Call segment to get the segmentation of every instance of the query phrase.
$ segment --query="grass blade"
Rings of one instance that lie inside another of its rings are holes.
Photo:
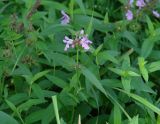
[[[60,121],[58,109],[57,98],[56,94],[55,96],[52,96],[52,100],[55,113],[56,117],[57,124],[61,124]]]

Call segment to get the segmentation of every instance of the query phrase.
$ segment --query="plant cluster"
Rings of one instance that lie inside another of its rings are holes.
[[[1,0],[0,3],[0,124],[156,124],[160,124],[160,30],[160,0]]]

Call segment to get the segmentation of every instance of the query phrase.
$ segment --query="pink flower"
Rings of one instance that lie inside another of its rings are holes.
[[[126,14],[127,21],[128,20],[132,20],[133,18],[133,14],[131,10],[128,10]]]
[[[155,17],[160,18],[160,15],[157,11],[153,10],[152,12]]]
[[[83,49],[84,47],[85,50],[89,50],[90,47],[88,46],[93,42],[91,41],[86,37],[88,36],[83,36],[80,42],[80,43]]]
[[[70,18],[62,9],[61,14],[62,14],[61,23],[62,24],[66,25],[67,24],[70,22]]]
[[[65,51],[69,50],[67,49],[70,48],[70,45],[73,49],[76,45],[80,46],[85,50],[89,50],[90,47],[88,46],[93,42],[89,40],[86,34],[84,34],[84,30],[81,30],[76,36],[74,40],[69,38],[66,36],[65,37],[63,41],[66,45],[64,49]]]
[[[144,1],[145,0],[137,0],[136,5],[137,6],[140,8],[144,7],[146,4]]]
[[[69,38],[66,36],[65,37],[63,41],[65,44],[66,42],[66,45],[64,49],[66,52],[67,50],[70,46],[71,45],[73,44],[73,40]]]

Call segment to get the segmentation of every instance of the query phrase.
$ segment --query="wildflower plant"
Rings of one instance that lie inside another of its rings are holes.
[[[160,116],[160,58],[160,1],[156,0],[1,0],[0,3],[0,124],[159,124]]]
[[[77,32],[75,38],[76,39],[71,39],[66,36],[65,37],[63,41],[66,45],[64,49],[66,52],[68,48],[72,47],[73,48],[77,47],[80,48],[80,47],[84,49],[85,50],[89,50],[90,47],[88,46],[93,43],[92,42],[92,41],[89,40],[87,34],[84,34],[84,30],[80,30],[82,31]]]

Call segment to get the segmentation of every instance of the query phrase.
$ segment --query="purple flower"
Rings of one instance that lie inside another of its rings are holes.
[[[62,14],[61,23],[62,24],[66,25],[67,24],[70,22],[70,18],[62,9],[61,14]]]
[[[66,45],[64,49],[66,52],[67,50],[70,46],[71,45],[73,44],[73,40],[69,38],[66,36],[65,37],[63,41],[65,44],[66,42]]]
[[[134,0],[129,0],[129,5],[132,6],[132,3],[133,5]]]
[[[64,49],[66,52],[68,48],[72,47],[73,49],[76,45],[80,46],[85,50],[89,50],[90,47],[88,46],[93,42],[89,40],[86,34],[84,34],[84,30],[80,30],[82,31],[78,32],[78,34],[76,34],[76,36],[74,40],[69,38],[66,36],[65,37],[63,41],[66,45]]]
[[[87,35],[86,35],[84,36],[83,36],[80,42],[80,43],[83,49],[84,47],[85,50],[89,50],[90,47],[88,46],[93,42],[91,41],[87,38]]]
[[[140,8],[144,7],[146,5],[144,1],[145,0],[137,0],[136,5],[137,6]]]
[[[160,15],[157,11],[153,10],[152,12],[155,17],[160,18]]]
[[[128,10],[126,14],[127,21],[128,20],[132,20],[133,18],[133,14],[131,10]]]

